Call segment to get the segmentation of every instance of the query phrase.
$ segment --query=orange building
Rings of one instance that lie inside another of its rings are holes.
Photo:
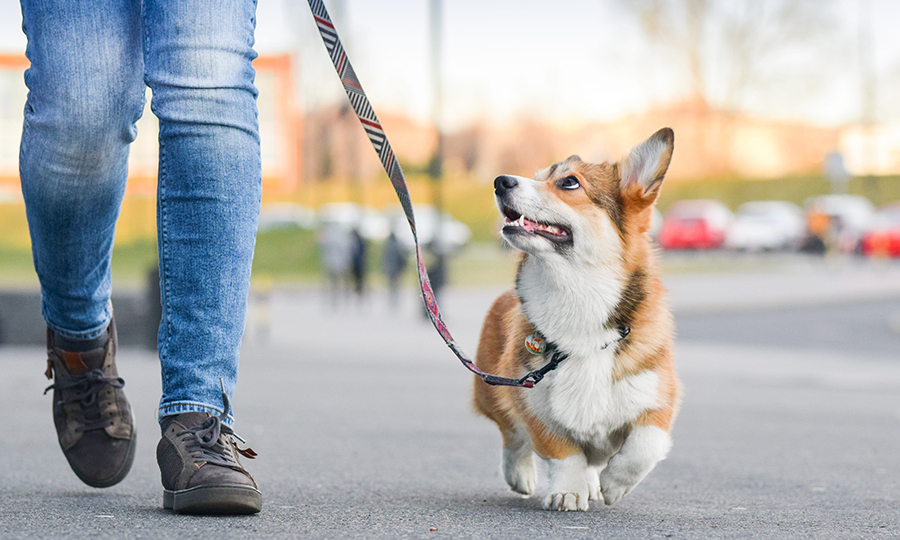
[[[302,163],[301,116],[292,79],[292,58],[287,55],[261,56],[253,63],[257,72],[256,85],[260,91],[258,100],[264,190],[266,194],[282,194],[294,192],[300,184]],[[19,143],[22,127],[24,105],[27,93],[22,74],[30,64],[23,54],[0,54],[0,200],[19,197],[18,159]],[[158,151],[158,122],[150,111],[149,104],[138,124],[138,137],[132,145],[129,166],[128,194],[151,195],[156,191]]]

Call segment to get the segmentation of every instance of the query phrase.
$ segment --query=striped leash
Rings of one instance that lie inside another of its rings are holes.
[[[482,372],[465,354],[457,345],[444,322],[425,268],[418,240],[415,221],[410,197],[405,178],[385,133],[348,59],[336,30],[322,0],[308,0],[309,4],[320,34],[351,104],[358,117],[384,168],[398,197],[411,229],[415,242],[418,278],[427,312],[435,328],[450,349],[466,368],[477,375],[487,384],[498,386],[512,386],[530,388],[534,386],[533,372],[519,379],[502,377]]]

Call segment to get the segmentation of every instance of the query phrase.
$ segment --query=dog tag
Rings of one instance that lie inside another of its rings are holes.
[[[543,353],[545,348],[545,342],[543,337],[539,334],[535,332],[528,335],[525,339],[525,348],[531,353],[535,355],[539,355]]]

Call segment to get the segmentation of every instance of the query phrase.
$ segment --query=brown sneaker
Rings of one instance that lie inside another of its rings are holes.
[[[253,514],[261,511],[262,497],[256,483],[250,474],[239,462],[238,453],[252,459],[257,455],[250,449],[239,449],[232,429],[223,423],[227,416],[229,407],[227,397],[223,395],[226,411],[220,416],[212,416],[206,413],[184,413],[164,419],[162,426],[162,437],[157,448],[157,456],[164,492],[163,506],[178,513],[201,514]]]
[[[109,487],[121,481],[130,471],[134,458],[136,436],[130,406],[123,392],[124,380],[118,376],[115,363],[117,340],[115,324],[111,322],[108,330],[109,338],[105,346],[84,352],[69,352],[56,347],[53,330],[47,329],[48,367],[45,375],[55,382],[44,391],[53,390],[53,416],[60,446],[73,471],[85,483],[94,487]]]

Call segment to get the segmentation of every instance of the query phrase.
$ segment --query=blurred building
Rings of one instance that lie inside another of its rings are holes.
[[[0,55],[0,202],[21,198],[18,180],[18,164],[19,144],[22,131],[23,110],[27,93],[22,74],[29,64],[24,55]]]
[[[484,120],[444,136],[444,168],[449,175],[464,175],[488,182],[501,173],[529,175],[572,154],[594,162],[620,159],[632,147],[662,127],[671,126],[676,132],[676,150],[668,176],[675,181],[723,177],[775,178],[793,175],[821,174],[825,156],[837,149],[847,154],[851,173],[860,174],[854,158],[860,137],[854,127],[825,127],[807,123],[733,114],[711,108],[702,102],[688,101],[655,108],[607,122],[576,122],[553,124],[522,116],[512,123],[496,124]],[[381,166],[351,110],[333,107],[308,113],[304,118],[304,181],[350,178],[362,183],[380,180]],[[405,171],[424,169],[436,147],[437,135],[430,125],[404,116],[379,111],[380,118]],[[877,129],[881,162],[878,174],[900,173],[896,157],[900,151],[900,135],[886,127]],[[884,156],[895,156],[892,162]]]
[[[300,185],[302,161],[301,136],[302,132],[301,117],[291,75],[292,69],[290,56],[261,56],[253,62],[257,72],[256,85],[260,91],[258,100],[264,189],[265,193],[289,193]],[[27,89],[24,84],[23,73],[29,66],[28,60],[22,54],[0,54],[0,197],[19,197],[18,154]],[[157,133],[158,125],[156,117],[149,111],[149,99],[144,114],[137,124],[139,135],[132,145],[129,166],[128,194],[141,195],[155,195],[156,188],[158,153]]]
[[[337,179],[364,182],[381,180],[382,166],[355,113],[347,103],[305,112],[303,124],[303,182],[322,181]],[[386,132],[404,171],[424,167],[430,160],[437,143],[437,132],[427,123],[420,122],[406,115],[377,110],[380,121]]]
[[[855,125],[849,126],[842,130],[838,148],[844,157],[846,167],[849,173],[856,176],[869,175],[893,175],[900,174],[900,121],[891,124],[867,125]]]
[[[825,127],[812,124],[739,115],[712,108],[702,100],[697,99],[656,107],[607,122],[546,123],[523,114],[517,121],[498,124],[485,118],[444,137],[444,170],[450,175],[462,175],[489,183],[499,173],[528,175],[574,153],[589,161],[615,160],[662,126],[671,126],[676,132],[676,150],[669,173],[672,181],[722,177],[774,178],[800,174],[821,174],[825,156],[836,150],[843,154],[850,174],[900,174],[900,124],[864,126]],[[305,183],[336,179],[355,187],[382,180],[381,166],[353,111],[345,104],[301,112],[291,74],[294,69],[290,55],[260,56],[253,64],[257,71],[264,188],[266,198],[289,198]],[[0,201],[18,197],[18,148],[26,91],[22,75],[29,63],[22,54],[0,54]],[[424,172],[436,149],[438,135],[432,126],[400,112],[376,109],[404,170]],[[128,193],[150,197],[155,193],[157,164],[157,120],[148,109],[138,123],[139,135],[131,151]]]
[[[676,149],[668,176],[674,180],[726,177],[768,178],[805,173],[820,173],[825,155],[837,147],[841,129],[770,119],[735,115],[712,109],[700,102],[682,102],[629,115],[609,122],[562,125],[544,125],[532,120],[523,119],[515,126],[498,127],[485,124],[447,138],[448,167],[462,167],[491,179],[498,173],[529,174],[574,154],[593,162],[620,159],[631,148],[662,127],[667,126],[674,128]]]

